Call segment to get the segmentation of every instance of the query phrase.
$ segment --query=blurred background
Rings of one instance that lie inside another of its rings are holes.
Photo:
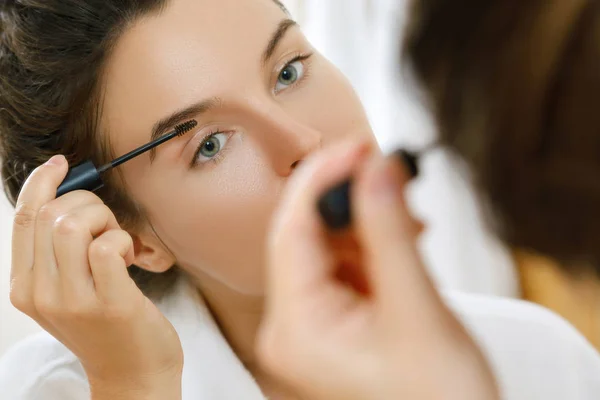
[[[407,73],[400,69],[399,38],[404,21],[406,0],[284,0],[314,45],[347,75],[362,98],[382,148],[387,151],[402,145],[415,150],[430,143],[435,136],[432,124]],[[439,286],[444,289],[516,297],[520,296],[518,274],[509,252],[504,248],[485,230],[473,190],[466,178],[467,174],[457,162],[439,149],[428,154],[423,161],[423,176],[411,189],[410,202],[415,212],[427,225],[428,229],[422,240],[422,249],[431,272]],[[8,297],[10,265],[10,237],[13,211],[4,197],[0,195],[0,356],[16,341],[39,330],[38,326],[11,306]]]

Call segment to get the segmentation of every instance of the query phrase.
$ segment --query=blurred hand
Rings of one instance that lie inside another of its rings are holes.
[[[130,399],[179,398],[181,373],[183,358],[180,342],[175,330],[149,299],[144,296],[129,276],[126,268],[134,261],[134,250],[131,236],[120,228],[112,212],[99,198],[90,192],[72,192],[55,200],[56,189],[67,174],[68,166],[63,156],[57,156],[34,171],[25,184],[17,202],[12,243],[11,300],[14,306],[31,317],[78,356],[90,381],[93,398]]]
[[[267,369],[308,398],[328,400],[421,399],[467,400],[498,399],[494,378],[480,350],[442,301],[424,267],[416,246],[418,224],[411,218],[405,204],[403,192],[408,179],[403,167],[398,161],[369,156],[368,146],[349,144],[322,152],[305,163],[289,185],[274,223],[270,240],[269,285],[267,312],[258,340],[258,354]],[[328,234],[321,224],[316,207],[320,195],[350,176],[356,176],[353,192],[354,231],[346,234]]]

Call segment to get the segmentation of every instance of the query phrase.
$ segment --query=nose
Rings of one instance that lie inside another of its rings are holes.
[[[263,123],[260,129],[261,134],[259,135],[262,147],[265,149],[273,168],[278,175],[285,177],[289,176],[309,154],[321,147],[322,143],[322,133],[282,110],[270,112],[271,113],[263,118]]]

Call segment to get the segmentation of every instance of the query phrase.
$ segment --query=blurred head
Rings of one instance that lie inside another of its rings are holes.
[[[309,153],[330,142],[348,138],[373,138],[365,114],[348,81],[326,60],[314,50],[277,0],[20,0],[3,6],[0,54],[0,141],[2,149],[2,168],[9,197],[14,201],[29,172],[53,154],[64,153],[72,164],[91,158],[98,165],[138,147],[186,120],[197,119],[198,128],[162,146],[155,153],[133,160],[108,177],[108,185],[100,194],[135,239],[137,266],[131,273],[148,294],[172,280],[176,265],[201,283],[211,281],[246,295],[262,295],[263,286],[264,244],[268,221],[288,177]]]
[[[417,0],[413,2],[411,20],[405,44],[405,53],[417,77],[422,83],[435,115],[443,144],[454,150],[471,164],[478,185],[492,209],[495,228],[508,244],[554,258],[572,272],[592,269],[600,274],[600,63],[600,2],[593,0],[486,0]]]

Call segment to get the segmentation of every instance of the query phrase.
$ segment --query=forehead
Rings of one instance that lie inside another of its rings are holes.
[[[152,124],[165,114],[204,98],[219,95],[219,91],[228,90],[224,85],[233,84],[231,77],[243,73],[251,76],[260,71],[262,53],[279,22],[287,16],[272,0],[170,0],[166,8],[158,14],[145,17],[133,24],[118,41],[108,61],[103,79],[104,102],[103,107],[103,131],[108,131],[115,148],[116,141],[125,146],[140,145],[143,138],[128,139],[120,134],[115,138],[112,133],[121,131],[136,132],[144,131],[147,140]]]

